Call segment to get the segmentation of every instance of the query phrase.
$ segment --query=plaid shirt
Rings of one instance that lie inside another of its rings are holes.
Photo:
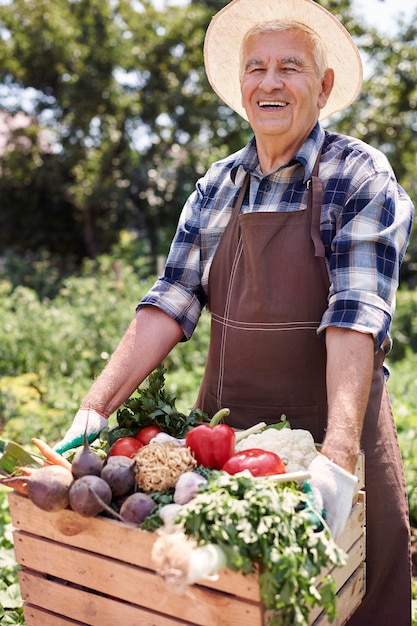
[[[156,305],[176,320],[182,328],[186,339],[192,335],[202,310],[207,303],[208,276],[212,260],[223,232],[227,224],[246,172],[251,173],[249,199],[242,207],[242,212],[293,211],[305,209],[307,201],[307,184],[319,151],[322,146],[319,175],[324,187],[321,221],[321,234],[324,245],[330,282],[328,307],[323,316],[318,332],[322,333],[329,324],[373,334],[376,350],[381,346],[388,352],[391,344],[389,330],[395,305],[395,293],[398,286],[400,265],[409,239],[413,217],[413,206],[408,196],[397,183],[388,161],[381,152],[354,138],[324,131],[318,122],[307,140],[291,161],[271,174],[263,175],[260,171],[255,137],[243,149],[212,165],[203,178],[197,182],[195,190],[184,206],[163,274],[137,306]]]

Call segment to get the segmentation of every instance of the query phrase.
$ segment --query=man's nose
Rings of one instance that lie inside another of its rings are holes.
[[[283,87],[284,83],[283,79],[280,73],[271,68],[264,74],[259,86],[265,91],[274,91],[275,89],[279,89]]]

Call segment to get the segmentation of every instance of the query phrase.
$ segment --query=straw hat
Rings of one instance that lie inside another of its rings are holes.
[[[313,0],[232,0],[229,4],[217,13],[212,20],[207,30],[204,47],[204,56],[206,72],[210,83],[214,90],[224,102],[245,119],[247,115],[242,105],[239,76],[240,50],[245,34],[254,27],[263,23],[279,20],[296,21],[315,31],[325,43],[328,54],[328,66],[335,71],[335,83],[327,103],[320,113],[320,119],[324,119],[334,113],[347,107],[356,99],[361,87],[363,74],[361,58],[358,49],[349,33],[335,17]]]

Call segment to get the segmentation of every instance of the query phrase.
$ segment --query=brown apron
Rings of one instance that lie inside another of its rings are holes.
[[[329,282],[320,230],[322,185],[318,175],[318,157],[309,186],[307,209],[288,212],[259,212],[240,214],[249,181],[247,176],[213,260],[209,277],[208,304],[211,314],[211,339],[206,368],[196,405],[212,416],[220,408],[228,407],[232,412],[226,422],[237,428],[246,428],[260,421],[277,422],[284,413],[293,428],[305,428],[311,432],[316,442],[323,441],[327,416],[325,344],[316,333],[327,304]],[[383,354],[381,350],[376,354],[372,388],[366,415],[362,443],[366,458],[367,520],[367,596],[349,622],[349,626],[411,626],[411,594],[408,513],[402,464],[382,366]]]

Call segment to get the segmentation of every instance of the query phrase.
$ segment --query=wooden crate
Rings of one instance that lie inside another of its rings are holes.
[[[151,558],[154,535],[104,517],[84,518],[68,509],[54,513],[47,513],[34,506],[25,496],[13,492],[8,495],[13,526],[16,561],[21,565],[19,576],[26,626],[154,626],[263,626],[264,616],[259,595],[259,587],[255,575],[245,576],[223,569],[217,581],[204,581],[189,588],[184,597],[170,592],[162,579],[155,572]],[[337,606],[338,616],[333,625],[342,626],[360,603],[365,592],[365,495],[362,489],[355,496],[348,524],[338,543],[348,554],[348,564],[343,568],[336,568],[333,572],[337,584],[338,594]],[[310,625],[324,626],[329,623],[318,606],[310,615]],[[359,487],[364,487],[362,458],[357,471],[360,478]]]

